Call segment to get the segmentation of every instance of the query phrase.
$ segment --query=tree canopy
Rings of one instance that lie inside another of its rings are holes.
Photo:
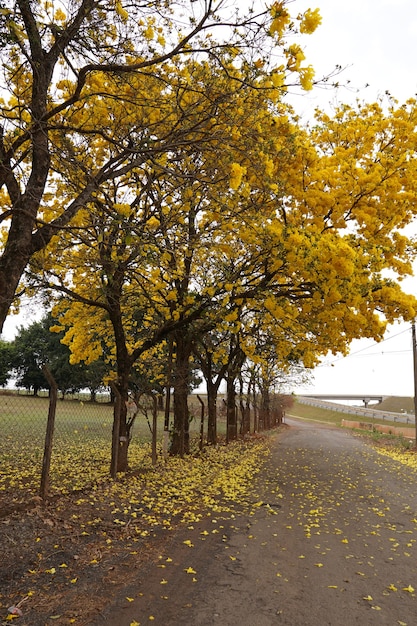
[[[303,62],[304,56],[299,44],[285,45],[285,35],[291,32],[311,33],[321,20],[317,11],[308,11],[292,20],[285,1],[271,5],[255,3],[244,12],[236,6],[212,0],[168,3],[163,0],[153,0],[145,4],[136,0],[125,4],[122,0],[65,0],[57,5],[53,1],[4,0],[0,15],[0,56],[2,67],[2,90],[0,104],[0,195],[1,217],[0,298],[0,331],[18,290],[21,277],[32,255],[45,248],[56,233],[68,226],[102,186],[123,176],[127,171],[184,142],[183,132],[190,138],[192,119],[186,129],[178,127],[164,103],[164,85],[170,94],[175,91],[178,102],[199,98],[198,79],[192,72],[193,59],[204,60],[238,85],[251,84],[256,88],[283,89],[289,75],[296,74],[306,89],[312,86],[313,70]],[[207,135],[217,104],[226,95],[221,92],[207,94],[207,119],[197,121],[194,130],[198,136],[203,126]],[[62,183],[70,169],[77,178],[77,184],[69,187]],[[161,119],[166,122],[166,134],[159,133],[154,141],[154,124],[161,125]],[[92,144],[95,148],[93,161],[88,155]],[[183,70],[191,58],[191,70]]]

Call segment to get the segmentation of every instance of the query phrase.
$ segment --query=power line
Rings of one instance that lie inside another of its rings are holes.
[[[367,350],[375,348],[375,347],[402,335],[410,332],[410,328],[406,329],[388,337],[379,342],[375,342],[372,344],[356,351],[342,356],[335,359],[332,361],[319,364],[317,367],[327,367],[333,365],[333,364],[351,357],[354,357],[359,354]],[[381,352],[374,353],[369,355],[361,355],[364,356],[377,356],[383,354],[389,354],[390,352],[381,351]],[[397,351],[393,351],[392,353],[399,353],[410,352],[413,350],[409,350]]]
[[[374,356],[387,355],[396,354],[411,353],[413,349],[408,349],[406,350],[386,351],[375,352],[367,354],[360,355],[355,358],[365,358],[370,356]]]

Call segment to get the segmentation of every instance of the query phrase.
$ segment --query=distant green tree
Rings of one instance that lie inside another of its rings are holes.
[[[109,366],[102,360],[97,360],[88,365],[82,364],[83,378],[84,382],[83,386],[90,391],[92,403],[96,401],[97,392],[103,391],[107,388],[103,381],[104,377],[109,373]]]
[[[18,387],[22,387],[32,392],[36,397],[41,389],[48,389],[48,384],[41,370],[41,364],[46,361],[47,345],[47,340],[42,322],[38,321],[33,323],[27,328],[20,326],[17,334],[12,344],[12,358],[11,362],[13,370],[16,376],[16,383]]]
[[[33,391],[35,397],[43,389],[49,389],[49,386],[42,372],[42,364],[47,364],[63,397],[68,393],[73,393],[85,388],[90,389],[93,400],[98,389],[103,386],[102,381],[108,367],[102,362],[93,363],[87,366],[83,363],[70,364],[70,349],[61,342],[64,333],[51,332],[50,328],[57,322],[49,312],[42,320],[33,323],[27,328],[20,327],[17,335],[11,346],[10,368],[15,372],[17,385]]]
[[[12,368],[11,364],[12,356],[12,347],[11,343],[0,339],[0,386],[5,386],[11,376],[11,372]]]
[[[81,390],[85,385],[85,367],[82,363],[70,364],[70,352],[68,347],[60,342],[64,333],[51,332],[50,329],[57,321],[49,313],[42,321],[42,332],[45,338],[45,344],[46,348],[45,355],[48,366],[54,378],[63,399],[67,393],[74,393]]]

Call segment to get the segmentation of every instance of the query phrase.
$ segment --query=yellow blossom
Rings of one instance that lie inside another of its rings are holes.
[[[304,34],[312,34],[321,23],[322,19],[318,7],[314,10],[308,9],[304,14],[302,20],[300,24],[300,32]]]

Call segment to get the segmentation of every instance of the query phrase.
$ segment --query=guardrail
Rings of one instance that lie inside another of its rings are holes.
[[[353,415],[377,419],[378,420],[385,420],[410,424],[415,424],[415,418],[413,414],[407,414],[383,411],[372,409],[339,404],[313,398],[297,396],[297,401],[303,404]]]

